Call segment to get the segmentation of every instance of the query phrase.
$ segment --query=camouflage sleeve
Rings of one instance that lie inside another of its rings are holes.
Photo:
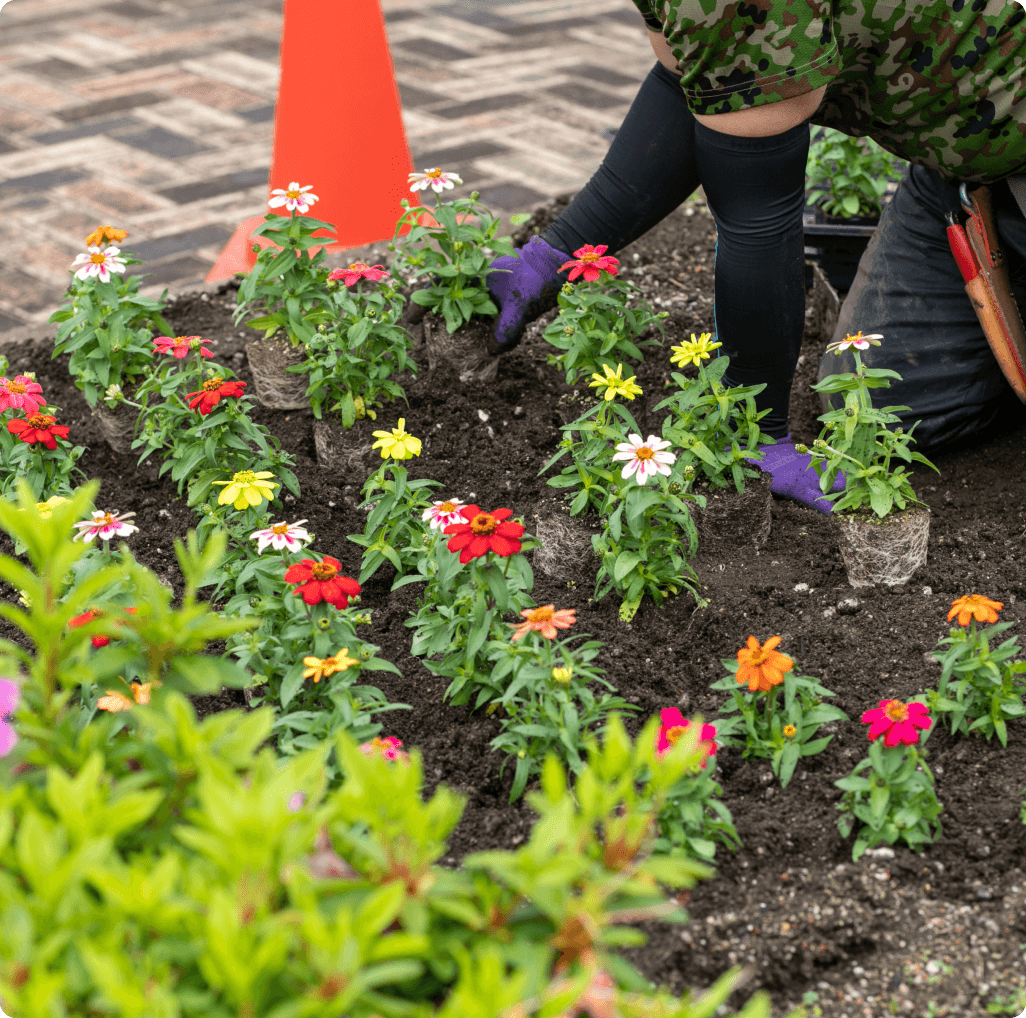
[[[682,74],[681,85],[693,113],[701,115],[737,111],[802,95],[830,82],[839,71],[839,48],[834,38],[830,0],[749,0],[650,0],[664,20],[664,31]]]
[[[663,32],[663,21],[655,15],[652,10],[652,6],[649,0],[633,0],[633,2],[640,12],[646,24],[651,31]]]

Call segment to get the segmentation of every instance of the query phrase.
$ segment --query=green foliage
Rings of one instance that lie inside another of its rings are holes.
[[[495,255],[516,255],[508,237],[495,237],[501,220],[477,202],[478,192],[471,192],[471,198],[442,203],[438,198],[435,208],[430,210],[438,226],[430,227],[419,225],[425,209],[411,206],[405,198],[401,203],[406,210],[398,220],[390,249],[394,249],[395,240],[404,224],[411,227],[401,250],[392,263],[392,273],[414,269],[410,279],[429,273],[433,285],[413,292],[411,299],[415,303],[445,318],[447,333],[452,334],[475,315],[493,318],[500,311],[492,300],[485,278],[494,272],[511,270],[487,270]],[[482,226],[469,225],[469,221],[457,221],[475,216]],[[436,241],[439,250],[432,248],[425,238]]]
[[[899,178],[906,161],[889,153],[869,137],[857,138],[826,127],[823,139],[810,143],[806,172],[807,204],[820,206],[827,215],[842,218],[879,216],[882,208],[880,200],[887,189],[888,181]]]
[[[822,702],[823,698],[836,696],[812,677],[799,675],[794,669],[785,672],[783,681],[784,701],[781,711],[775,710],[779,685],[766,692],[753,692],[739,686],[736,676],[739,665],[737,658],[721,659],[721,663],[730,674],[711,685],[711,689],[731,692],[731,696],[720,709],[721,715],[737,711],[739,715],[716,722],[717,741],[724,746],[743,746],[742,757],[769,759],[774,773],[785,789],[792,778],[799,759],[823,752],[834,736],[815,738],[822,724],[849,720],[842,710]],[[742,731],[744,735],[743,741],[735,737]],[[757,708],[761,702],[765,705],[762,711]],[[794,732],[784,732],[790,726]]]
[[[83,392],[90,407],[95,407],[111,385],[130,386],[150,373],[152,358],[152,340],[155,334],[170,335],[170,327],[160,313],[165,306],[166,288],[159,301],[140,296],[138,291],[144,276],[131,276],[122,281],[113,275],[106,284],[94,277],[84,280],[72,278],[62,307],[48,318],[49,323],[59,322],[52,358],[70,352],[69,372],[75,377],[75,386]],[[129,265],[143,264],[126,251],[118,255]],[[109,398],[106,405],[113,409],[117,402]]]
[[[561,353],[548,355],[547,361],[564,371],[567,385],[574,385],[582,374],[600,373],[604,364],[612,369],[631,358],[640,361],[644,358],[643,348],[663,345],[661,339],[639,340],[652,324],[666,337],[661,320],[668,317],[668,312],[654,313],[650,304],[643,302],[633,310],[626,306],[641,293],[640,288],[602,268],[595,282],[565,283],[557,297],[560,313],[544,332],[544,339]]]
[[[908,471],[902,466],[891,467],[891,460],[895,457],[905,463],[920,462],[939,473],[938,469],[921,454],[908,448],[915,425],[905,434],[901,427],[891,431],[885,426],[901,421],[894,411],[910,410],[907,406],[874,407],[869,392],[871,388],[891,386],[889,379],[902,377],[894,370],[866,368],[856,347],[853,351],[856,371],[829,375],[811,388],[818,393],[845,392],[844,407],[824,414],[817,419],[825,424],[811,450],[796,446],[799,452],[810,452],[812,466],[820,477],[820,488],[824,498],[834,503],[833,512],[856,512],[868,506],[881,520],[895,508],[904,510],[908,502],[920,504],[910,484]],[[830,492],[836,477],[843,468],[846,479],[845,488],[839,492]],[[868,337],[876,346],[880,337]],[[831,346],[842,347],[847,340]]]
[[[233,323],[237,326],[246,314],[255,310],[264,314],[246,320],[247,327],[264,331],[264,339],[283,332],[293,347],[310,342],[316,335],[315,323],[310,322],[311,313],[329,308],[330,296],[326,285],[328,271],[322,264],[325,258],[324,245],[333,241],[331,237],[314,238],[314,234],[321,231],[334,232],[334,225],[294,211],[288,217],[267,213],[264,224],[252,232],[251,237],[264,237],[273,242],[260,250],[254,265],[239,287]],[[315,257],[309,253],[312,247],[321,247]]]
[[[902,840],[912,851],[920,851],[941,836],[942,828],[938,817],[943,808],[936,799],[933,776],[926,763],[927,750],[900,744],[887,748],[880,737],[869,745],[869,755],[854,766],[851,776],[833,782],[845,793],[836,808],[843,814],[838,821],[839,832],[846,838],[851,832],[857,821],[861,821],[853,848],[853,862],[867,850],[883,842],[893,845]],[[918,742],[925,745],[930,730],[918,732]]]
[[[952,733],[976,733],[990,739],[996,733],[1002,745],[1007,746],[1007,721],[1026,714],[1022,693],[1026,690],[1026,662],[1011,660],[1022,652],[1015,635],[994,649],[990,649],[990,640],[1010,628],[1012,623],[1002,623],[977,631],[974,618],[970,629],[951,628],[949,636],[938,641],[938,648],[947,647],[938,657],[942,670],[936,689],[927,691],[927,702],[932,713],[947,716]]]

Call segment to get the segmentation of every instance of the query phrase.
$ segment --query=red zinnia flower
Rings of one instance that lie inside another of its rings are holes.
[[[587,244],[574,252],[576,259],[564,263],[557,271],[562,272],[569,266],[573,267],[568,278],[571,282],[583,274],[585,281],[592,282],[600,279],[600,270],[605,270],[614,276],[618,274],[619,261],[614,256],[603,256],[608,246],[603,244],[596,247]]]
[[[26,419],[14,419],[8,422],[7,428],[10,433],[20,435],[22,441],[30,444],[41,441],[49,450],[56,450],[56,437],[64,439],[68,437],[69,430],[67,426],[55,424],[56,418],[50,415],[36,414],[31,415]]]
[[[173,355],[177,359],[182,360],[189,354],[193,347],[193,341],[198,341],[197,347],[202,357],[210,358],[214,356],[213,352],[204,348],[202,344],[208,344],[212,341],[206,339],[202,339],[198,336],[181,336],[177,337],[157,337],[153,339],[154,353],[165,353]]]
[[[217,376],[203,383],[202,389],[192,393],[188,393],[185,398],[196,397],[189,402],[190,409],[198,409],[201,415],[207,416],[222,397],[238,397],[242,396],[247,383],[239,381],[224,382],[221,376]]]
[[[505,508],[496,509],[490,513],[482,511],[477,505],[469,505],[460,509],[464,519],[470,522],[453,524],[442,530],[445,535],[453,535],[446,546],[452,552],[460,551],[460,562],[464,564],[491,551],[502,557],[507,557],[521,550],[520,539],[525,530],[524,526],[513,522],[505,522],[512,514],[512,510]]]
[[[352,286],[362,278],[376,281],[389,276],[383,265],[368,266],[365,262],[352,263],[346,268],[338,268],[331,271],[328,276],[329,280],[342,281],[347,287]]]
[[[885,746],[890,747],[896,746],[899,742],[908,745],[918,742],[918,733],[915,728],[929,729],[933,722],[927,715],[928,709],[924,704],[917,702],[905,704],[897,700],[880,700],[877,708],[866,711],[862,716],[862,722],[871,725],[867,736],[871,742],[885,732]]]
[[[684,718],[678,708],[668,708],[661,711],[661,728],[658,736],[657,749],[660,756],[671,749],[674,744],[683,736],[690,723]],[[716,730],[713,725],[703,724],[701,735],[701,745],[706,746],[706,757],[716,755]],[[701,763],[702,770],[706,768],[707,759]]]
[[[90,609],[85,613],[70,620],[68,624],[70,628],[77,628],[85,625],[104,614],[100,609]],[[100,634],[92,636],[92,643],[94,647],[99,648],[109,645],[110,637]],[[129,607],[125,609],[129,614],[136,614],[138,609],[135,607]]]
[[[293,593],[302,596],[305,603],[312,606],[324,600],[340,609],[348,608],[348,597],[360,595],[361,587],[355,580],[338,574],[342,564],[335,559],[327,556],[320,562],[310,559],[305,559],[289,567],[284,574],[285,582],[298,584]]]

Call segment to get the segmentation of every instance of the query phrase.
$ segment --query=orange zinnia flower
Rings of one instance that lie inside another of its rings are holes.
[[[575,611],[569,609],[555,610],[553,604],[532,609],[526,609],[521,612],[522,617],[528,620],[520,624],[510,624],[515,630],[512,636],[513,641],[519,640],[530,631],[540,632],[543,637],[550,640],[556,638],[556,629],[566,629],[576,622]]]
[[[736,675],[738,683],[747,683],[751,692],[764,692],[783,682],[785,672],[790,671],[795,664],[791,658],[775,650],[782,638],[778,636],[770,637],[762,647],[755,636],[749,635],[746,648],[741,649],[736,653],[739,665]]]
[[[964,627],[969,625],[971,617],[979,622],[995,623],[999,620],[996,611],[1003,609],[1003,603],[990,600],[983,595],[971,594],[957,599],[951,603],[952,607],[947,616],[949,622],[957,615],[958,624]]]
[[[99,698],[97,702],[98,709],[109,711],[113,713],[130,709],[133,701],[119,692],[107,689],[107,695]],[[148,704],[150,700],[150,691],[153,683],[140,684],[134,681],[131,685],[132,694],[136,703],[141,704]]]

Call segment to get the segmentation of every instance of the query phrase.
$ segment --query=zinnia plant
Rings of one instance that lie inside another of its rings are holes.
[[[1004,604],[978,594],[969,594],[954,600],[946,617],[949,622],[956,618],[960,628],[949,629],[949,636],[938,641],[936,658],[942,666],[936,690],[927,690],[927,701],[932,712],[947,716],[952,733],[979,734],[989,739],[996,733],[1003,746],[1007,745],[1007,721],[1026,715],[1023,695],[1026,690],[1026,662],[1015,660],[1022,652],[1015,635],[991,650],[991,640],[1011,627],[1012,623],[1002,623],[977,630],[977,623],[996,623]]]
[[[869,755],[854,766],[851,776],[833,782],[846,793],[836,807],[842,814],[837,823],[843,838],[850,834],[857,821],[861,821],[853,848],[853,861],[857,861],[864,852],[882,842],[893,845],[902,840],[915,852],[936,840],[943,833],[938,817],[942,809],[935,796],[933,776],[925,762],[926,753],[916,748],[925,742],[933,723],[924,704],[916,701],[880,700],[877,708],[864,711],[862,722],[869,725]]]
[[[69,440],[70,427],[60,423],[53,412],[59,408],[47,406],[42,396],[42,389],[32,375],[19,375],[12,379],[0,376],[0,498],[14,490],[20,477],[28,481],[39,503],[56,494],[71,494],[73,474],[85,481],[85,474],[75,465],[87,449],[83,446],[72,446]],[[1,357],[0,368],[7,362]]]
[[[785,788],[790,782],[799,759],[822,752],[834,736],[813,738],[822,724],[847,719],[843,711],[822,702],[823,698],[836,695],[811,677],[795,673],[793,659],[777,650],[782,638],[774,635],[762,643],[753,635],[748,637],[746,647],[738,649],[736,659],[721,659],[721,663],[732,674],[713,684],[710,689],[729,691],[732,695],[720,710],[721,716],[738,711],[739,715],[717,722],[718,741],[723,745],[743,747],[742,757],[769,758],[773,772]],[[780,687],[785,692],[782,709],[777,710],[777,698]],[[743,742],[736,738],[742,731],[745,737]],[[738,685],[747,686],[747,692],[740,691]]]

